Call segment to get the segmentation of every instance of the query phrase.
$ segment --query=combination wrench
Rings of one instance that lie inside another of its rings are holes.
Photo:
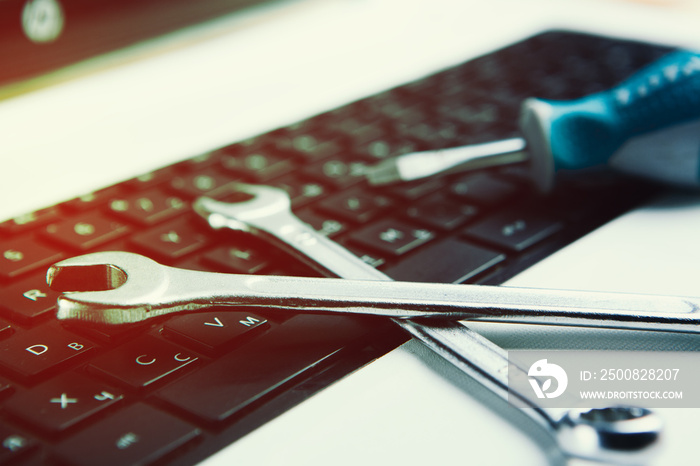
[[[70,258],[50,266],[46,279],[53,289],[69,291],[58,298],[57,317],[62,320],[78,320],[101,324],[118,324],[135,323],[155,317],[181,312],[192,312],[217,306],[265,308],[268,313],[304,313],[384,316],[394,319],[422,319],[436,321],[481,320],[501,322],[533,323],[543,325],[568,325],[693,333],[700,333],[700,316],[694,311],[700,304],[697,298],[612,293],[580,292],[523,288],[430,283],[394,282],[387,286],[388,278],[373,268],[376,277],[370,280],[276,276],[203,272],[165,266],[139,254],[116,251],[105,251]],[[75,292],[79,288],[92,291]]]
[[[319,234],[294,216],[287,193],[275,188],[239,184],[236,188],[252,196],[248,201],[225,204],[204,197],[195,204],[195,210],[206,219],[213,228],[231,228],[249,232],[281,247],[327,275],[364,281],[360,284],[341,280],[286,277],[241,276],[181,270],[162,266],[142,256],[115,252],[96,253],[59,262],[49,269],[47,280],[62,290],[85,288],[85,277],[90,277],[97,291],[65,293],[58,300],[58,318],[89,320],[112,323],[132,322],[171,312],[192,311],[221,304],[266,306],[313,312],[373,313],[391,317],[396,323],[460,369],[480,382],[504,399],[508,400],[508,359],[506,351],[459,323],[438,321],[418,323],[407,319],[428,316],[453,320],[461,317],[454,302],[450,304],[443,298],[441,309],[431,294],[417,300],[414,292],[407,301],[404,295],[425,284],[392,283],[388,288],[385,282],[391,279],[334,242]],[[661,422],[655,414],[647,409],[631,407],[615,407],[587,410],[550,410],[537,406],[529,395],[510,391],[530,408],[524,411],[551,434],[565,455],[618,463],[637,462],[655,448],[661,433]],[[473,301],[470,317],[482,315],[484,306],[490,302],[497,315],[505,309],[492,303],[503,303],[502,293],[509,288],[473,286],[479,289],[491,290],[494,294]],[[560,299],[543,308],[537,290],[514,290],[533,292],[529,305],[536,307],[533,316],[566,303]],[[679,299],[676,310],[687,315],[697,307]],[[432,284],[427,288],[463,290],[470,286]],[[468,293],[452,297],[463,306]],[[622,435],[625,439],[625,449],[617,449],[618,441]],[[609,296],[597,310],[610,308]],[[552,323],[565,323],[567,317],[563,314]],[[399,290],[387,299],[388,289]],[[525,294],[510,299],[518,302]],[[523,370],[520,377],[528,377]]]

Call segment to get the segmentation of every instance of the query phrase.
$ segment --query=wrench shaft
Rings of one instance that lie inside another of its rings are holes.
[[[698,310],[700,306],[696,298],[615,293],[587,292],[487,286],[400,282],[382,283],[375,280],[343,280],[328,278],[287,277],[216,274],[169,268],[170,286],[166,296],[176,297],[179,303],[205,303],[209,305],[269,307],[271,311],[317,313],[366,314],[402,319],[429,318],[444,320],[488,320],[526,323],[623,328],[696,333],[700,331]],[[162,296],[153,301],[154,306],[165,301]]]

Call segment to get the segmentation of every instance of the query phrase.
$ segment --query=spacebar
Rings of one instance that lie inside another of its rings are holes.
[[[159,398],[210,422],[222,421],[294,379],[309,373],[329,356],[371,331],[372,319],[352,319],[347,317],[298,315],[266,333],[239,350],[228,354],[205,367],[157,392]]]

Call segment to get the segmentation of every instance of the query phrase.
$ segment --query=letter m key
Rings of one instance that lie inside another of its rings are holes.
[[[250,316],[248,316],[244,319],[239,321],[239,323],[247,327],[253,327],[261,323],[261,320],[257,318]]]

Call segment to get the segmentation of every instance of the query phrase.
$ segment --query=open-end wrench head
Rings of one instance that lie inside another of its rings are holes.
[[[47,282],[50,287],[63,293],[58,299],[57,318],[64,320],[74,319],[99,323],[117,324],[137,322],[146,318],[151,310],[151,306],[168,286],[168,275],[165,268],[149,258],[136,254],[124,252],[110,251],[94,253],[67,259],[52,265],[47,272]]]
[[[195,212],[207,220],[212,228],[218,229],[223,227],[250,232],[260,219],[270,218],[280,214],[287,214],[291,212],[291,200],[287,192],[279,188],[241,183],[235,183],[230,186],[236,191],[250,196],[246,200],[234,202],[222,202],[206,197],[202,197],[196,200],[193,206]]]

